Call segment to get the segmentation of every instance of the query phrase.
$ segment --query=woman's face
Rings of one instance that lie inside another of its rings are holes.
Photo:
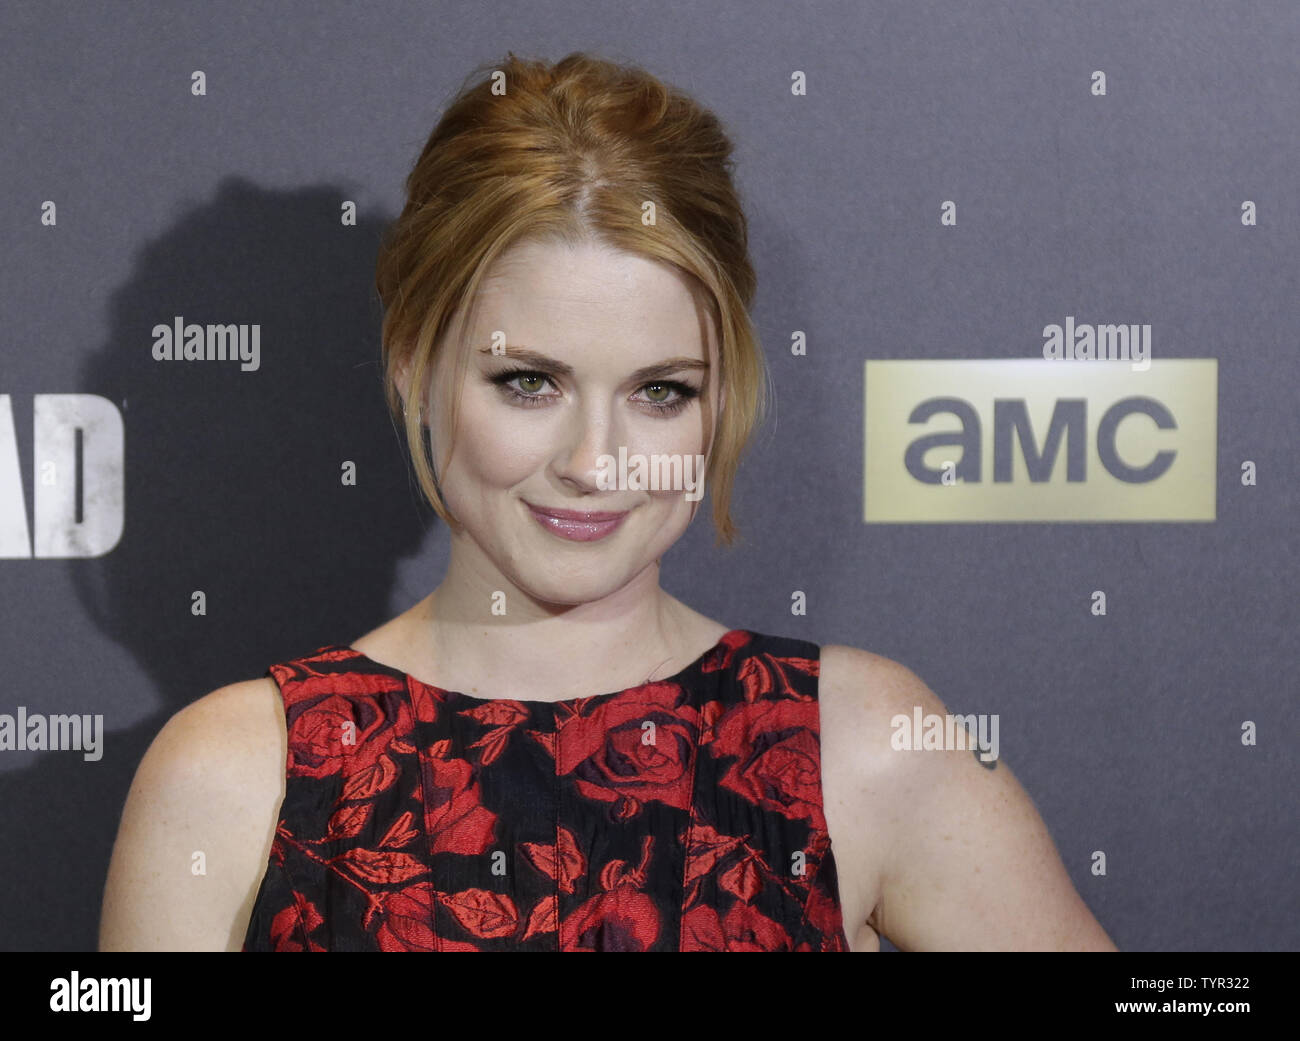
[[[682,535],[700,505],[704,469],[719,408],[717,335],[701,300],[684,277],[665,265],[603,246],[527,242],[504,254],[485,280],[469,331],[467,364],[452,457],[438,478],[446,503],[465,531],[453,551],[470,555],[472,573],[496,590],[500,576],[537,601],[569,605],[595,601],[619,591],[649,567]],[[434,374],[434,459],[444,460],[455,369],[445,351]],[[608,521],[585,516],[592,513],[616,515]]]

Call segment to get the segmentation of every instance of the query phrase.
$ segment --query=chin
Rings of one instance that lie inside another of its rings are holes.
[[[571,572],[558,567],[553,569],[546,569],[544,574],[526,574],[518,576],[517,584],[521,590],[538,602],[564,606],[575,606],[600,600],[612,594],[625,585],[629,577],[620,570],[617,574],[603,568],[599,573]]]

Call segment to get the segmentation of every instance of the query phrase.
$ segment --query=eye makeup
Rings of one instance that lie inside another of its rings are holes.
[[[543,372],[521,367],[505,370],[488,377],[489,382],[501,388],[507,399],[524,407],[537,407],[544,404],[553,395],[543,395],[513,386],[516,381],[542,381],[554,385],[552,377]],[[679,413],[701,394],[699,390],[680,381],[659,379],[647,382],[640,389],[661,388],[672,392],[677,396],[667,401],[646,400],[642,403],[648,406],[650,411],[659,415],[670,416]]]

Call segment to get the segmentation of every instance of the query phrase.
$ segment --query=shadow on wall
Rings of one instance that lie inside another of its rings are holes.
[[[375,253],[387,218],[359,212],[355,228],[339,222],[343,190],[325,186],[281,193],[232,178],[221,185],[214,200],[185,214],[172,230],[141,249],[131,279],[113,297],[108,337],[80,377],[77,390],[114,401],[125,425],[125,526],[121,542],[105,557],[71,562],[85,612],[107,635],[133,653],[157,690],[104,692],[104,760],[89,770],[79,755],[41,755],[30,769],[0,773],[5,840],[0,875],[11,882],[3,898],[4,948],[14,950],[94,950],[111,848],[130,781],[151,740],[174,712],[219,686],[264,675],[267,666],[332,642],[347,643],[386,619],[398,560],[415,553],[435,516],[421,499],[383,395],[379,342],[380,306],[373,284]],[[153,328],[178,316],[187,323],[260,325],[260,366],[248,372],[232,361],[155,361]],[[160,710],[127,729],[114,728],[114,708],[134,698],[161,701]],[[341,482],[345,460],[356,464],[356,487]],[[206,596],[206,615],[191,611],[196,590]]]

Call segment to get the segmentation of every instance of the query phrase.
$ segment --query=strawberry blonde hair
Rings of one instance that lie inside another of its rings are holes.
[[[729,547],[737,534],[728,509],[739,457],[768,404],[767,371],[748,312],[757,284],[747,244],[747,224],[732,178],[731,143],[716,116],[684,93],[636,67],[620,65],[579,52],[553,64],[514,56],[475,69],[434,128],[407,179],[405,206],[383,237],[377,261],[376,287],[385,312],[381,331],[386,398],[395,418],[401,416],[420,488],[440,517],[455,526],[438,487],[423,420],[424,394],[409,393],[404,405],[402,388],[425,388],[455,315],[462,314],[451,341],[460,343],[470,310],[485,272],[502,253],[521,241],[597,242],[675,267],[700,289],[718,337],[723,408],[716,420],[706,476],[717,540]],[[655,223],[641,222],[645,202],[654,203]],[[456,430],[457,395],[449,429]]]

